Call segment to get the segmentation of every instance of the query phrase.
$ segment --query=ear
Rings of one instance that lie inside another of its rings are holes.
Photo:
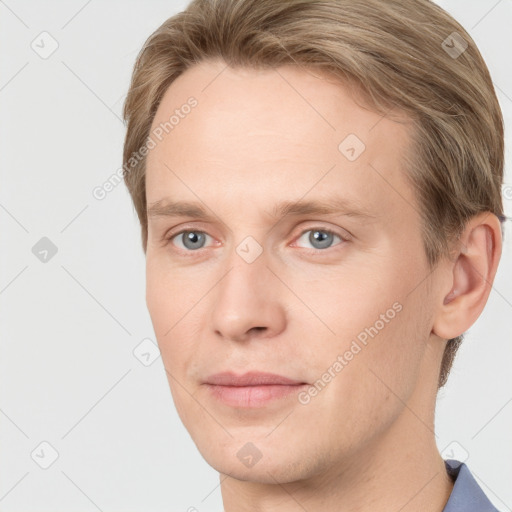
[[[500,222],[497,216],[490,212],[482,212],[468,221],[466,228],[460,237],[455,256],[448,262],[449,268],[449,278],[442,290],[432,331],[443,339],[452,339],[464,333],[479,317],[487,301],[496,273],[502,250],[502,235]]]

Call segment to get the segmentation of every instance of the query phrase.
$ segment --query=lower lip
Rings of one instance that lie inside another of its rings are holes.
[[[274,400],[290,397],[294,393],[296,393],[309,386],[308,384],[296,385],[270,385],[248,386],[226,386],[205,384],[215,398],[230,406],[247,408],[263,406]]]

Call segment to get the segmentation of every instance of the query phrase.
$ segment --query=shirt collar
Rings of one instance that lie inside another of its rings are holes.
[[[499,512],[493,505],[487,497],[471,473],[467,465],[459,461],[450,459],[445,461],[445,466],[448,473],[454,481],[454,486],[447,502],[442,512]]]

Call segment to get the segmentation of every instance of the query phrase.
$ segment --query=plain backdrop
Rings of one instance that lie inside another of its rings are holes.
[[[124,184],[119,185],[100,201],[91,192],[120,168],[125,128],[120,115],[135,58],[145,39],[167,18],[186,7],[186,1],[98,0],[48,1],[0,0],[0,222],[3,263],[0,272],[0,511],[146,511],[222,511],[218,473],[203,460],[176,413],[161,360],[155,348],[155,339],[145,301],[145,263],[137,218]],[[436,423],[437,443],[445,458],[464,459],[493,503],[502,511],[512,510],[512,345],[510,321],[512,314],[512,229],[508,221],[502,260],[486,309],[466,337],[455,362],[448,385],[439,394]],[[512,0],[450,0],[438,2],[467,29],[479,47],[489,67],[504,114],[507,138],[505,199],[506,215],[512,216],[511,138],[512,124]]]

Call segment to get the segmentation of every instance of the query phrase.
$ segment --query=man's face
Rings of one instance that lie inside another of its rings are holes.
[[[152,131],[178,111],[179,121],[148,155],[146,184],[148,208],[162,212],[169,203],[188,202],[206,211],[210,218],[199,218],[183,210],[174,215],[149,215],[147,255],[147,303],[177,411],[205,460],[219,471],[240,479],[272,483],[293,481],[319,474],[335,465],[343,469],[377,446],[406,418],[423,430],[427,399],[437,383],[438,360],[427,356],[433,318],[432,282],[423,248],[417,202],[405,176],[400,159],[407,147],[410,127],[359,107],[344,87],[289,66],[266,71],[224,69],[224,62],[207,62],[187,70],[168,89],[158,109]],[[211,376],[223,372],[270,372],[304,384],[295,386],[222,387],[205,384]],[[299,201],[327,207],[331,213],[306,209],[277,213],[278,206]],[[181,108],[191,95],[198,101],[194,108]]]

